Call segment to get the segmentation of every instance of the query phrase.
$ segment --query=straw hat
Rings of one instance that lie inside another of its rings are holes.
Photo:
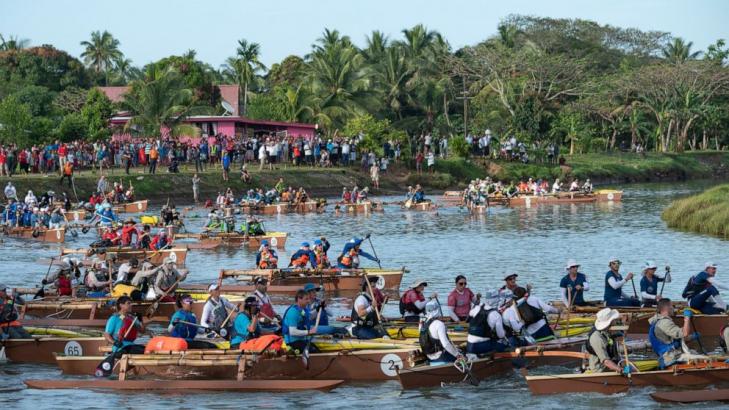
[[[427,286],[428,284],[426,281],[418,279],[413,282],[412,283],[410,287],[412,289],[414,289],[420,286],[421,285]]]

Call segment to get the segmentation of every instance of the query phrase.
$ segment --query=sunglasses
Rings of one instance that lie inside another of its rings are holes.
[[[467,282],[458,282],[459,287],[460,286],[464,286],[467,285]]]

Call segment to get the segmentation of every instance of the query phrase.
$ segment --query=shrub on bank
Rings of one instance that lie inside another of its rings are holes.
[[[672,228],[723,237],[729,236],[729,184],[712,188],[700,194],[674,201],[662,212],[662,219]]]

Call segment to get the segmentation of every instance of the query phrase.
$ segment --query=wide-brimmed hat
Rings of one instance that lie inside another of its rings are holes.
[[[595,328],[598,330],[603,330],[609,327],[614,320],[619,319],[620,315],[619,311],[609,308],[604,308],[597,313],[595,323]]]
[[[655,262],[651,261],[646,261],[642,270],[644,273],[646,270],[653,269],[657,269],[657,266]]]
[[[419,279],[412,282],[412,283],[410,287],[412,289],[414,289],[422,285],[427,287],[428,283],[424,280]]]
[[[219,289],[219,285],[216,283],[212,283],[208,288],[208,292],[210,292]]]
[[[508,275],[504,277],[504,281],[507,281],[513,278],[519,277],[518,276],[518,274],[514,273],[509,273],[511,274],[506,274]]]
[[[569,270],[572,267],[579,267],[580,265],[577,261],[573,259],[569,259],[566,264],[565,269]]]

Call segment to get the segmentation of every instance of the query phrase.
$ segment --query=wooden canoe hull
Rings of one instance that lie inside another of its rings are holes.
[[[402,370],[398,374],[398,378],[403,389],[412,389],[434,387],[441,386],[442,383],[459,383],[463,381],[465,377],[452,363],[434,366],[420,366]],[[472,362],[471,373],[480,380],[485,379],[492,376],[499,375],[509,372],[512,368],[511,362],[507,360],[478,359]]]
[[[704,315],[700,314],[693,316],[693,324],[695,327],[695,331],[699,333],[703,337],[718,337],[722,328],[727,322],[727,315]],[[650,326],[648,322],[649,318],[653,316],[652,314],[642,314],[635,320],[631,320],[627,332],[629,334],[648,334]]]
[[[35,302],[31,301],[27,302],[24,308],[24,315],[40,318],[44,318],[53,315],[67,319],[107,319],[117,312],[114,306],[113,299],[89,299],[85,300],[70,301],[64,305],[60,302]],[[177,309],[175,302],[161,302],[154,315],[162,320],[168,320]],[[133,312],[144,314],[153,302],[135,302],[133,308]],[[192,310],[198,318],[201,317],[204,303],[193,303]]]
[[[65,214],[66,219],[68,222],[81,221],[85,220],[88,214],[86,210],[84,209],[76,209],[74,210],[66,211]]]
[[[403,206],[403,209],[407,210],[420,211],[427,211],[434,210],[437,206],[430,201],[425,202],[411,204],[411,206],[409,207]]]
[[[589,203],[598,202],[620,202],[622,199],[622,191],[600,191],[592,194],[572,193],[568,192],[555,195],[536,196],[530,195],[523,195],[508,199],[506,202],[509,206],[524,206],[529,207],[537,205]]]
[[[254,206],[255,205],[241,205],[240,210],[245,213],[253,213],[267,215],[272,215],[290,213],[306,213],[323,212],[325,208],[326,204],[315,201],[308,201],[306,202],[295,205],[287,203],[279,203],[275,204]]]
[[[573,374],[546,376],[527,376],[527,383],[532,394],[544,395],[548,394],[571,393],[594,392],[606,394],[614,394],[628,391],[632,387],[642,387],[700,386],[718,383],[724,383],[729,381],[729,367],[715,368],[687,369],[676,372],[672,370],[654,371],[633,373],[630,378],[614,373]]]
[[[63,243],[65,240],[65,228],[53,229],[38,229],[36,236],[33,235],[34,229],[25,227],[16,227],[7,229],[6,234],[11,237],[34,240],[51,243]]]
[[[61,354],[78,356],[86,354],[89,355],[98,355],[100,347],[108,345],[108,342],[102,337],[74,338],[66,338],[49,337],[45,338],[21,339],[9,339],[3,342],[6,354],[8,359],[13,362],[24,363],[32,363],[55,364],[55,354]]]
[[[121,213],[139,213],[146,212],[148,205],[148,200],[140,200],[142,201],[137,201],[118,205],[114,206],[113,209],[114,213],[120,214]]]
[[[373,212],[382,212],[383,208],[381,204],[376,202],[368,201],[367,202],[357,203],[338,203],[337,206],[341,209],[348,213],[352,214],[356,214],[363,213],[365,214]]]
[[[132,258],[135,258],[141,261],[148,258],[152,264],[159,265],[163,263],[164,259],[169,257],[174,253],[176,257],[176,264],[181,267],[185,264],[187,252],[187,248],[177,248],[165,249],[160,251],[138,250],[116,250],[113,248],[107,248],[107,257],[116,256],[118,261],[127,261]]]
[[[252,392],[269,391],[330,390],[342,384],[343,380],[211,380],[126,380],[125,381],[98,379],[88,380],[23,380],[29,388],[42,389],[100,389],[142,391],[166,391],[185,392],[206,390],[207,391],[248,391]]]
[[[312,282],[318,284],[322,282],[326,291],[332,292],[349,291],[358,291],[362,285],[362,275],[354,273],[349,275],[346,270],[340,275],[324,275],[320,277],[316,275],[290,276],[283,278],[273,278],[270,283],[275,286],[297,286],[302,287],[306,284]],[[383,279],[379,281],[376,286],[382,290],[398,290],[402,281],[403,271],[380,271],[376,270],[367,273],[371,276],[378,276]]]
[[[260,247],[263,240],[267,240],[271,246],[276,247],[280,249],[284,249],[287,240],[288,234],[283,232],[275,232],[265,235],[251,236],[247,236],[235,233],[215,233],[201,239],[200,242],[203,243],[207,242],[214,243],[218,243],[222,245],[237,246],[246,245],[250,248],[256,249]]]
[[[438,201],[451,205],[457,205],[462,203],[464,194],[462,191],[445,191]]]
[[[714,401],[729,402],[729,389],[705,389],[703,390],[680,391],[672,392],[658,392],[649,394],[655,401],[665,403],[694,403]]]

